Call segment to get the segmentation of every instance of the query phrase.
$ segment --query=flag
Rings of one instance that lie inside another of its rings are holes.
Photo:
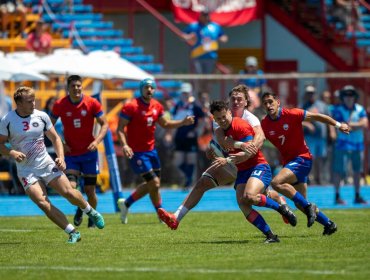
[[[215,22],[222,26],[232,26],[243,25],[260,17],[261,0],[220,0],[216,1],[212,0],[172,0],[172,8],[176,22],[190,23],[198,21],[200,12],[206,9],[210,10],[210,17],[211,21]]]

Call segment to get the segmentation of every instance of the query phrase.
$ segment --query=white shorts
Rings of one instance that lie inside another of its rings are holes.
[[[54,161],[50,161],[50,162],[46,167],[42,169],[30,168],[19,168],[17,169],[18,177],[25,191],[32,185],[36,182],[40,180],[41,180],[47,185],[55,178],[59,177],[63,175],[63,172],[59,170]]]

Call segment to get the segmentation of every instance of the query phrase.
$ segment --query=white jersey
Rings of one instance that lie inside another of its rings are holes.
[[[261,125],[259,120],[254,114],[250,112],[246,109],[245,108],[242,116],[241,118],[246,121],[253,127],[259,126]],[[213,119],[213,125],[212,123],[213,129],[213,133],[219,126]],[[213,136],[213,138],[216,142],[215,136]]]
[[[15,110],[11,111],[2,118],[0,124],[0,134],[8,137],[9,143],[14,150],[24,153],[26,155],[26,159],[21,162],[16,162],[18,170],[25,169],[44,169],[53,161],[47,152],[44,142],[44,132],[49,130],[53,127],[51,121],[48,115],[44,112],[35,109],[31,115],[24,117],[19,116]]]

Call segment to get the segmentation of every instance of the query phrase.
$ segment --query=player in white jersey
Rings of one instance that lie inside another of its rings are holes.
[[[228,185],[234,182],[236,178],[237,172],[236,166],[231,162],[224,166],[217,166],[213,164],[202,174],[189,194],[182,203],[174,214],[168,212],[161,208],[158,211],[161,220],[167,224],[171,229],[176,230],[181,220],[191,209],[197,205],[206,191],[218,186]],[[247,146],[243,146],[244,152],[254,155],[262,147],[265,137],[258,118],[246,109],[250,103],[250,99],[248,93],[249,88],[244,85],[238,85],[231,90],[229,94],[229,105],[233,116],[240,117],[250,123],[255,133],[253,141]],[[217,129],[215,134],[216,138],[211,141],[210,148],[207,152],[207,155],[214,160],[218,157],[227,156],[224,149],[220,148],[223,146],[230,146],[228,139],[219,134]],[[278,193],[274,191],[269,191],[268,194],[271,198],[282,204],[285,204],[284,199],[279,197]],[[214,130],[218,125],[213,122]]]
[[[68,221],[65,215],[48,200],[45,184],[54,189],[61,195],[67,199],[70,203],[79,207],[88,215],[92,218],[98,228],[104,228],[104,220],[100,213],[99,213],[88,204],[79,191],[73,189],[68,179],[62,171],[66,169],[63,147],[61,140],[55,130],[48,115],[44,112],[35,109],[35,94],[32,88],[22,86],[17,89],[14,94],[14,100],[16,105],[16,109],[10,112],[1,119],[0,124],[0,154],[12,157],[16,161],[18,177],[21,182],[26,193],[37,206],[46,214],[49,219],[66,232],[69,236],[68,243],[75,243],[80,241],[81,237],[79,232]],[[47,152],[44,142],[44,133],[52,142],[56,152],[57,156],[54,162]],[[4,144],[9,141],[10,149]]]

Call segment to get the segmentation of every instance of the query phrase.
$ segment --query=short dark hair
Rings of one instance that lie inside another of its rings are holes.
[[[68,77],[67,80],[67,87],[69,87],[69,85],[70,85],[72,81],[78,81],[82,82],[82,80],[81,76],[77,75],[72,75]]]
[[[213,113],[217,111],[220,112],[223,110],[227,110],[226,111],[228,110],[228,106],[226,102],[221,100],[215,100],[217,101],[213,101],[210,106],[210,110],[211,114],[215,114]]]
[[[260,99],[262,100],[267,96],[271,96],[275,99],[278,99],[278,95],[275,93],[271,91],[264,91],[261,95]]]
[[[231,97],[232,93],[237,92],[243,93],[245,98],[247,102],[246,108],[247,106],[248,108],[251,104],[252,103],[248,92],[250,89],[249,87],[243,84],[240,84],[236,86],[229,92],[229,97]]]

